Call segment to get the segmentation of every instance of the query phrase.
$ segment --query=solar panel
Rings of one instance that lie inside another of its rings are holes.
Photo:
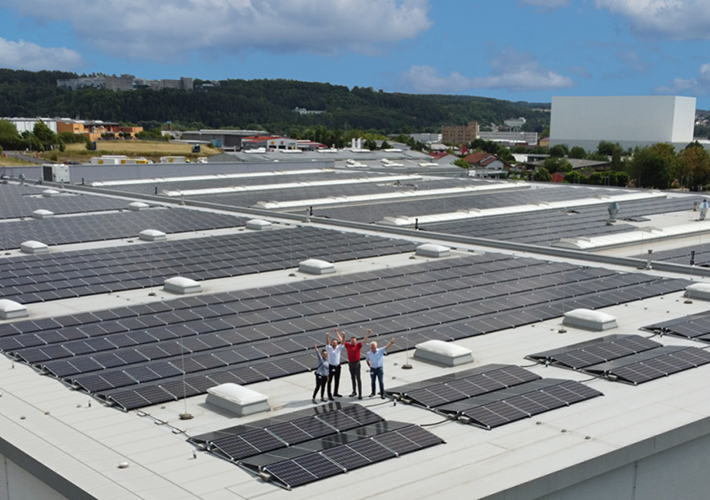
[[[710,353],[702,349],[691,347],[661,347],[650,351],[587,367],[584,371],[602,376],[610,380],[624,382],[636,385],[710,363]]]
[[[526,356],[526,358],[542,363],[580,370],[593,365],[661,347],[662,344],[638,335],[610,335],[604,337],[572,345],[562,348]]]
[[[508,389],[495,392],[482,396],[475,397],[438,408],[440,412],[456,414],[468,418],[470,424],[481,427],[488,430],[551,410],[583,401],[602,395],[603,393],[575,381],[565,380],[545,379],[530,382]]]

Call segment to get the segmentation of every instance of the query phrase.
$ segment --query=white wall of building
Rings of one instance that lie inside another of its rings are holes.
[[[57,133],[57,122],[55,119],[43,118],[1,118],[8,121],[9,121],[15,125],[17,129],[20,134],[26,131],[33,132],[35,124],[41,119],[53,132]]]
[[[4,456],[0,455],[0,500],[67,500],[67,498],[59,493],[43,482]]]
[[[580,145],[586,149],[595,149],[600,140],[618,142],[624,147],[630,147],[665,142],[686,145],[693,140],[696,99],[691,97],[665,96],[612,96],[610,97],[552,97],[552,104],[550,145],[565,144],[571,147]]]

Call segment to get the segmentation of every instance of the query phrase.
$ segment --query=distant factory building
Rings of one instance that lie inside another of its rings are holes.
[[[678,149],[684,147],[693,140],[696,99],[691,97],[667,96],[616,96],[600,97],[552,97],[552,106],[550,146],[565,144],[571,147],[579,146],[587,150],[595,150],[601,140],[617,142],[624,148],[662,143],[671,143]]]
[[[442,128],[442,140],[444,143],[459,144],[471,143],[479,137],[479,126],[477,122],[469,122],[469,124],[465,126],[458,126],[444,125]]]

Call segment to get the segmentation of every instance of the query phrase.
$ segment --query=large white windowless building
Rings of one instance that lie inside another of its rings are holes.
[[[571,147],[580,146],[587,150],[595,150],[601,140],[617,142],[625,148],[662,142],[673,143],[677,148],[686,146],[693,138],[696,99],[692,97],[666,96],[613,96],[597,97],[552,97],[552,104],[550,145],[565,144]]]

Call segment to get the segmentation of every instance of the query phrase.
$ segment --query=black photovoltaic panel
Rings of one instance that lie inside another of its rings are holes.
[[[419,426],[397,422],[386,422],[373,412],[359,405],[349,405],[333,403],[263,420],[191,437],[190,441],[206,447],[208,451],[224,456],[288,489],[381,461],[442,443],[443,440]],[[305,430],[313,428],[312,423],[335,422],[345,417],[358,422],[357,426],[342,434],[331,426],[329,435],[314,437],[315,433],[309,438]]]
[[[526,356],[525,358],[545,364],[550,364],[580,370],[590,366],[657,348],[662,346],[662,344],[638,335],[610,335],[604,337],[572,345],[562,348]]]
[[[430,408],[434,408],[475,396],[511,387],[531,381],[540,379],[540,376],[520,367],[512,365],[488,365],[472,369],[406,386],[402,386],[385,391],[390,395],[399,397],[406,401],[421,405]]]
[[[0,325],[0,348],[19,359],[24,359],[62,378],[66,382],[104,399],[109,396],[125,410],[161,403],[159,391],[147,391],[149,398],[135,397],[135,389],[181,383],[183,370],[187,386],[199,391],[226,381],[247,384],[300,372],[316,367],[313,342],[323,342],[323,332],[335,326],[362,337],[367,327],[373,329],[373,338],[385,343],[393,335],[399,339],[389,352],[397,352],[429,339],[454,340],[558,316],[571,304],[591,297],[603,306],[609,292],[628,291],[630,297],[664,293],[685,287],[684,281],[622,275],[604,269],[586,268],[494,254],[486,254],[337,277],[329,277],[277,286],[194,297],[37,321],[22,321]],[[461,392],[472,395],[496,389],[495,381],[481,380],[478,388],[464,384],[447,386],[446,402]],[[422,404],[440,404],[440,399]]]
[[[0,188],[0,219],[28,217],[37,209],[46,209],[58,215],[87,212],[94,212],[127,208],[128,202],[122,199],[102,196],[96,196],[85,193],[66,193],[59,196],[44,197],[40,194],[48,188],[44,186],[2,184]]]
[[[579,382],[567,380],[544,379],[525,383],[514,388],[494,392],[486,395],[475,397],[440,407],[436,410],[446,413],[451,413],[469,418],[469,423],[489,430],[496,427],[565,406],[590,399],[602,395],[602,393]]]
[[[624,382],[636,385],[710,363],[710,353],[705,350],[694,347],[662,347],[645,352],[592,366],[584,368],[587,372],[603,376],[611,380]]]
[[[84,214],[66,218],[58,217],[47,219],[30,219],[18,221],[9,221],[2,224],[7,235],[0,240],[0,248],[4,249],[19,248],[22,242],[30,240],[40,241],[49,245],[53,245],[88,242],[130,237],[137,237],[140,232],[146,229],[155,228],[166,233],[171,233],[232,227],[243,225],[245,219],[223,214],[178,208],[147,210]],[[37,297],[56,298],[49,292],[36,291]]]
[[[0,259],[0,294],[5,298],[24,303],[36,302],[43,297],[36,293],[44,289],[62,292],[66,290],[75,296],[79,296],[160,285],[166,278],[174,276],[188,276],[199,281],[212,278],[234,276],[296,267],[306,253],[309,257],[338,261],[413,251],[415,245],[406,241],[338,232],[322,228],[306,227],[263,232],[242,232],[231,234],[130,246],[26,256],[9,259]],[[203,307],[193,311],[203,318],[218,317],[226,311],[215,308]],[[77,279],[67,279],[69,265]],[[157,326],[162,323],[156,318],[152,318],[158,323],[145,326]],[[288,241],[288,252],[282,245]]]
[[[646,331],[665,334],[707,342],[710,342],[710,314],[707,312],[697,314],[683,317],[647,326],[643,328]]]

